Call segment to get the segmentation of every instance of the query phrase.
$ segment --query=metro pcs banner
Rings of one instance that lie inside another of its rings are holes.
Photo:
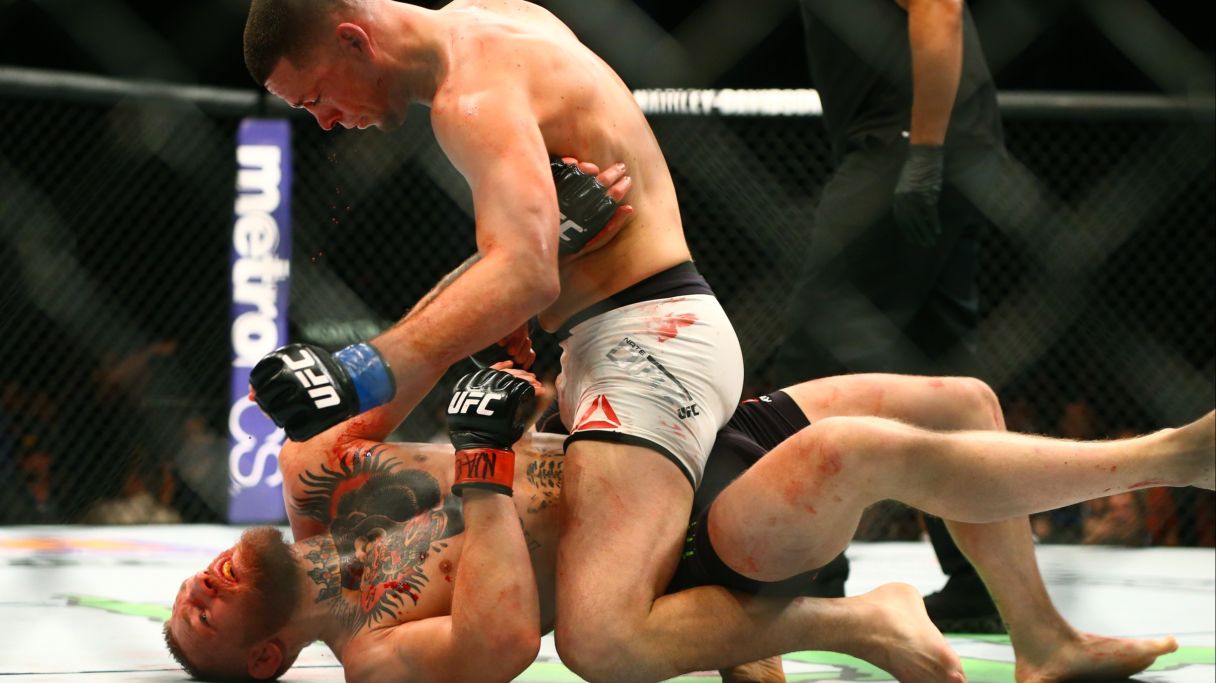
[[[250,370],[265,354],[287,343],[287,323],[291,241],[291,163],[290,126],[285,120],[245,119],[238,130],[236,195],[231,261],[232,303],[231,332],[232,361],[229,424],[229,452],[230,494],[228,521],[236,523],[280,523],[286,518],[277,456],[286,435],[247,398]]]

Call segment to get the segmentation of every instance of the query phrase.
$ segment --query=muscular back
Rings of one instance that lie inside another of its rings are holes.
[[[296,444],[283,456],[284,489],[293,536],[307,548],[304,555],[315,564],[310,575],[317,587],[311,599],[326,604],[332,617],[342,625],[343,640],[327,643],[341,659],[347,647],[357,649],[364,637],[409,621],[450,614],[453,587],[464,541],[460,499],[450,494],[454,457],[450,446],[360,441],[348,443],[339,451]],[[522,522],[538,584],[541,603],[542,629],[552,628],[557,519],[562,470],[561,437],[527,435],[516,446],[517,458],[513,500]]]
[[[440,11],[450,13],[452,57],[449,69],[435,97],[432,114],[438,134],[446,128],[460,130],[455,120],[467,114],[467,98],[475,95],[522,93],[539,129],[549,156],[570,156],[606,167],[619,161],[625,163],[634,183],[628,199],[636,211],[625,226],[607,245],[565,267],[561,273],[561,297],[541,315],[542,326],[552,329],[573,313],[648,276],[689,259],[672,180],[660,148],[632,93],[607,64],[577,40],[573,33],[547,10],[521,0],[458,0]],[[504,134],[510,134],[510,122],[502,122]]]

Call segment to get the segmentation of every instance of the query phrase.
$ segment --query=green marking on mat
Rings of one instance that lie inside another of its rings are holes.
[[[843,654],[815,651],[807,651],[783,655],[789,683],[824,681],[855,681],[867,683],[894,683],[894,679],[886,672],[870,664]],[[947,634],[947,639],[960,646],[968,642],[991,645],[999,648],[994,654],[999,660],[962,656],[964,669],[971,683],[1008,683],[1014,676],[1013,652],[1007,635],[969,634]],[[161,604],[132,602],[93,596],[69,594],[63,596],[69,605],[101,610],[112,613],[161,621],[168,619],[172,610]],[[1158,658],[1148,671],[1174,671],[1197,667],[1197,672],[1188,672],[1187,677],[1192,673],[1216,680],[1216,647],[1182,647],[1178,651]],[[521,683],[573,683],[581,680],[560,662],[543,656],[516,679]],[[715,671],[671,678],[667,683],[702,683],[719,679]]]
[[[162,604],[152,603],[139,603],[113,599],[92,596],[68,594],[63,596],[69,605],[91,608],[118,614],[147,618],[157,621],[166,621],[171,614],[171,609]]]
[[[1216,648],[1208,647],[1181,647],[1176,652],[1160,657],[1155,662],[1148,670],[1152,671],[1161,670],[1166,670],[1193,665],[1209,665],[1216,671]]]
[[[839,653],[816,651],[812,652],[799,652],[783,655],[783,660],[832,667],[831,670],[802,673],[787,676],[787,680],[811,681],[822,680],[877,681],[889,681],[893,680],[889,674],[873,665],[858,659]]]

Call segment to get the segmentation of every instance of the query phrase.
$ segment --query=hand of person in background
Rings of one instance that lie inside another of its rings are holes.
[[[904,238],[908,243],[925,248],[931,247],[937,242],[942,230],[938,209],[938,203],[942,188],[943,164],[943,149],[940,145],[918,144],[909,144],[906,159],[900,173],[893,201],[893,213]]]

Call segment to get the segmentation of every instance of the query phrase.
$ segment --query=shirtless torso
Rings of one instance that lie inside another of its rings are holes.
[[[634,181],[628,198],[636,213],[608,244],[562,269],[560,298],[542,313],[541,324],[552,330],[573,313],[648,276],[689,259],[673,183],[660,147],[629,89],[606,63],[584,46],[566,26],[541,6],[517,0],[457,0],[437,13],[447,19],[451,59],[432,102],[432,121],[436,136],[461,171],[469,175],[469,166],[485,166],[491,154],[513,154],[524,141],[541,142],[550,156],[571,156],[605,166],[623,161]],[[540,141],[526,121],[499,120],[492,125],[470,129],[467,118],[523,110],[530,111],[539,127]],[[497,140],[479,139],[483,131]]]
[[[453,454],[451,446],[366,442],[348,444],[338,455],[312,448],[296,448],[282,462],[289,519],[296,543],[309,549],[304,553],[314,564],[311,576],[316,589],[308,599],[326,605],[334,619],[344,624],[339,636],[325,641],[344,664],[365,647],[375,647],[380,635],[400,624],[451,613],[454,578],[459,568],[464,541],[460,499],[451,495]],[[530,434],[518,443],[513,500],[523,526],[539,591],[542,631],[552,630],[554,614],[554,578],[562,465],[561,436]]]

